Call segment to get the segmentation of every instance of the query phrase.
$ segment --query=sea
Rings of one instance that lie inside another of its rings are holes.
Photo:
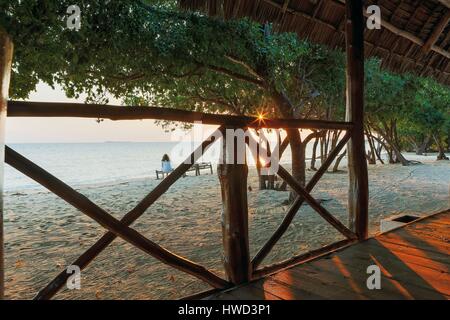
[[[18,152],[66,183],[74,187],[85,185],[112,183],[119,183],[135,179],[146,178],[156,178],[154,171],[161,168],[161,159],[164,154],[168,154],[172,161],[173,167],[184,161],[200,143],[188,142],[105,142],[103,143],[28,143],[8,144],[11,148]],[[5,192],[16,192],[43,188],[32,180],[8,165],[5,165]],[[198,161],[205,162],[210,162],[215,166],[218,162],[220,151],[220,143],[214,143]],[[279,163],[285,163],[290,162],[290,151],[288,147]],[[248,157],[249,166],[254,164],[253,158]]]

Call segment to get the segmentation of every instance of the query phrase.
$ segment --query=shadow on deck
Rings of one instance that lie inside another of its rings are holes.
[[[345,248],[314,260],[292,267],[251,283],[247,284],[211,295],[207,299],[230,300],[248,299],[253,300],[269,300],[344,299],[450,299],[449,257],[450,247],[450,210],[411,223],[404,227],[377,236],[368,240]],[[367,267],[374,264],[379,265],[381,272],[381,289],[368,290],[366,282],[368,278]]]

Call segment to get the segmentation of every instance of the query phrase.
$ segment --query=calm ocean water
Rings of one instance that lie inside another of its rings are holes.
[[[132,142],[112,142],[110,143],[50,143],[28,144],[10,144],[9,146],[48,171],[63,181],[73,186],[103,183],[116,183],[138,178],[155,178],[155,169],[160,169],[162,156],[166,153],[171,157],[174,167],[185,159],[193,150],[197,146],[189,143],[161,142],[136,143]],[[42,188],[36,183],[11,167],[5,166],[5,190],[14,192]],[[220,143],[215,143],[205,154],[200,161],[208,161],[216,164],[219,156]],[[287,162],[290,155],[289,147],[281,162]]]

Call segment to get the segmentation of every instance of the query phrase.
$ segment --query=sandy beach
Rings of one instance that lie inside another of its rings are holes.
[[[10,192],[5,194],[6,298],[11,299],[30,299],[49,281],[93,244],[105,232],[97,224],[48,191]],[[198,177],[189,176],[180,180],[164,195],[132,226],[147,237],[170,250],[205,266],[222,276],[220,211],[221,207],[220,188],[217,176],[205,174]],[[63,290],[55,297],[59,299],[167,299],[182,297],[210,288],[199,280],[166,266],[118,238],[82,272],[81,290]],[[429,214],[449,207],[450,161],[436,161],[434,156],[413,158],[424,164],[405,167],[398,165],[383,165],[369,166],[370,196],[370,230],[372,234],[379,232],[380,219],[401,213]],[[303,206],[287,232],[263,263],[270,264],[344,238],[308,206]],[[281,221],[287,208],[284,203],[289,193],[268,190],[259,191],[255,169],[249,171],[249,207],[250,243],[252,256],[263,245]],[[78,190],[118,218],[131,209],[158,183],[153,176],[120,183],[76,186]],[[344,172],[326,174],[313,191],[314,197],[326,200],[323,205],[341,221],[347,223],[347,199],[348,177],[344,167]],[[314,173],[308,171],[308,178]]]

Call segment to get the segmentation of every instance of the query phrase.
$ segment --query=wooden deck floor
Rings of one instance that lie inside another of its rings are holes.
[[[311,299],[450,299],[449,257],[450,249],[450,211],[434,215],[410,224],[404,227],[351,246],[317,259],[298,265],[257,281],[212,295],[208,299],[228,300],[245,299],[257,300],[286,299],[304,300]],[[368,290],[366,283],[368,277],[367,266],[377,264],[381,270],[381,290]]]

